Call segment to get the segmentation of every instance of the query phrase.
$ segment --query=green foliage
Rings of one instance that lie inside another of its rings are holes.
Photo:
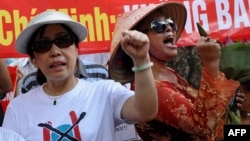
[[[241,124],[241,118],[239,109],[238,109],[235,111],[230,109],[230,108],[229,106],[226,112],[226,123],[229,124]]]
[[[226,46],[221,49],[220,67],[220,70],[225,73],[226,77],[229,79],[233,79],[242,83],[246,82],[250,80],[250,43],[244,43],[238,42]]]

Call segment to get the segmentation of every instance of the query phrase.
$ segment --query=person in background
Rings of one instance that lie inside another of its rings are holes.
[[[2,96],[4,97],[7,92],[11,90],[12,86],[12,83],[11,78],[6,65],[5,62],[5,60],[1,58],[0,59],[0,77],[1,81],[0,86],[0,97]]]
[[[3,127],[13,130],[25,138],[25,140],[51,140],[49,141],[63,140],[112,141],[114,140],[114,127],[125,122],[131,124],[137,122],[145,122],[151,120],[155,117],[158,110],[158,99],[150,62],[148,51],[149,47],[149,40],[144,34],[140,34],[136,37],[130,38],[131,35],[123,35],[128,37],[123,41],[124,49],[134,62],[135,68],[141,69],[135,73],[135,81],[136,89],[132,91],[126,88],[119,83],[112,80],[102,80],[90,82],[83,79],[78,79],[75,75],[78,59],[78,44],[87,37],[87,29],[81,24],[75,21],[66,14],[56,11],[46,11],[37,15],[30,21],[28,25],[18,36],[15,47],[18,52],[28,54],[31,59],[33,64],[37,67],[37,79],[40,86],[27,92],[26,94],[20,95],[12,100],[8,105],[3,124]],[[136,40],[137,44],[133,44]]]
[[[132,89],[136,89],[137,85],[134,85],[134,72],[141,70],[133,67],[132,59],[123,51],[121,46],[123,41],[127,39],[125,35],[130,34],[130,38],[145,35],[149,38],[149,53],[150,59],[154,64],[152,68],[158,93],[158,113],[154,120],[147,122],[140,122],[135,124],[136,130],[143,141],[151,141],[155,140],[160,141],[213,141],[217,123],[222,120],[229,102],[239,85],[237,81],[227,79],[223,73],[219,71],[220,53],[221,48],[219,43],[209,37],[201,37],[196,46],[201,62],[201,69],[202,71],[199,90],[193,87],[182,77],[174,70],[167,67],[168,62],[177,55],[177,42],[185,26],[187,14],[186,8],[183,4],[176,2],[161,2],[161,3],[144,7],[137,10],[125,13],[119,16],[116,23],[111,45],[111,57],[109,61],[109,73],[111,78],[122,83],[132,83]],[[132,44],[138,44],[135,40]]]
[[[80,59],[88,62],[92,62],[94,63],[101,64],[103,66],[107,67],[109,56],[110,53],[108,52],[103,52],[99,53],[85,54],[80,54],[79,57]]]
[[[11,90],[12,86],[11,76],[10,75],[7,67],[5,63],[5,60],[2,58],[0,58],[0,99],[1,101],[4,97],[5,98],[7,92],[9,92]],[[4,109],[2,105],[2,103],[0,103],[0,126],[2,126],[2,124],[4,116]]]
[[[23,81],[24,77],[30,73],[35,72],[36,72],[37,69],[36,68],[32,63],[30,59],[27,57],[23,57],[25,58],[18,58],[7,66],[16,66],[17,68],[17,72],[16,83],[18,84],[16,84],[14,97],[18,96],[21,92],[21,88]]]
[[[246,81],[248,82],[241,83],[241,86],[239,88],[241,92],[245,93],[245,98],[243,103],[242,104],[242,108],[240,110],[241,120],[242,124],[246,124],[250,125],[250,81]]]

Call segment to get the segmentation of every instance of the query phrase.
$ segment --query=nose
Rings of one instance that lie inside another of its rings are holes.
[[[53,57],[60,56],[61,55],[61,51],[59,47],[54,43],[53,43],[51,48],[50,51],[50,56]]]
[[[164,32],[169,32],[173,31],[173,30],[170,25],[167,25],[166,27],[166,31]]]

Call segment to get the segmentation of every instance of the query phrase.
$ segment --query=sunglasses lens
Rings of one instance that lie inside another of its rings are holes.
[[[74,42],[74,37],[70,34],[64,34],[66,35],[62,35],[57,37],[53,40],[43,40],[35,41],[32,46],[34,51],[38,53],[43,53],[49,51],[51,48],[53,43],[54,43],[60,48],[66,48],[71,46]]]
[[[58,37],[54,40],[56,45],[61,48],[66,48],[73,44],[74,42],[73,36],[71,34],[67,34],[67,35],[60,36]]]
[[[37,41],[33,43],[33,50],[36,52],[41,53],[49,51],[52,46],[52,41],[50,40],[39,40],[41,41]]]
[[[176,31],[177,30],[177,26],[174,20],[170,18],[166,20],[167,24],[172,28],[172,30]]]
[[[162,33],[166,31],[166,27],[167,27],[166,23],[162,21],[156,21],[152,23],[152,27],[155,33]]]

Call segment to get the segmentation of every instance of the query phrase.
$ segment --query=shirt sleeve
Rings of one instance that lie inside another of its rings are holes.
[[[118,125],[125,122],[126,123],[131,124],[135,122],[124,119],[121,116],[121,112],[124,104],[133,94],[134,96],[134,91],[133,91],[129,89],[117,82],[116,82],[112,84],[110,88],[111,88],[113,92],[112,93],[111,97],[110,97],[111,99],[114,112],[115,125]]]
[[[233,80],[226,79],[223,73],[220,73],[218,77],[214,78],[206,69],[203,69],[201,79],[200,86],[199,90],[196,90],[190,86],[191,87],[186,87],[180,90],[174,88],[176,87],[180,87],[184,85],[178,86],[172,86],[169,82],[163,83],[156,83],[158,91],[159,105],[159,110],[158,114],[157,119],[167,124],[191,134],[211,135],[216,126],[222,118],[225,112],[229,102],[235,91],[239,85],[239,83]],[[197,94],[193,94],[193,99],[185,97],[185,93],[196,93]]]

